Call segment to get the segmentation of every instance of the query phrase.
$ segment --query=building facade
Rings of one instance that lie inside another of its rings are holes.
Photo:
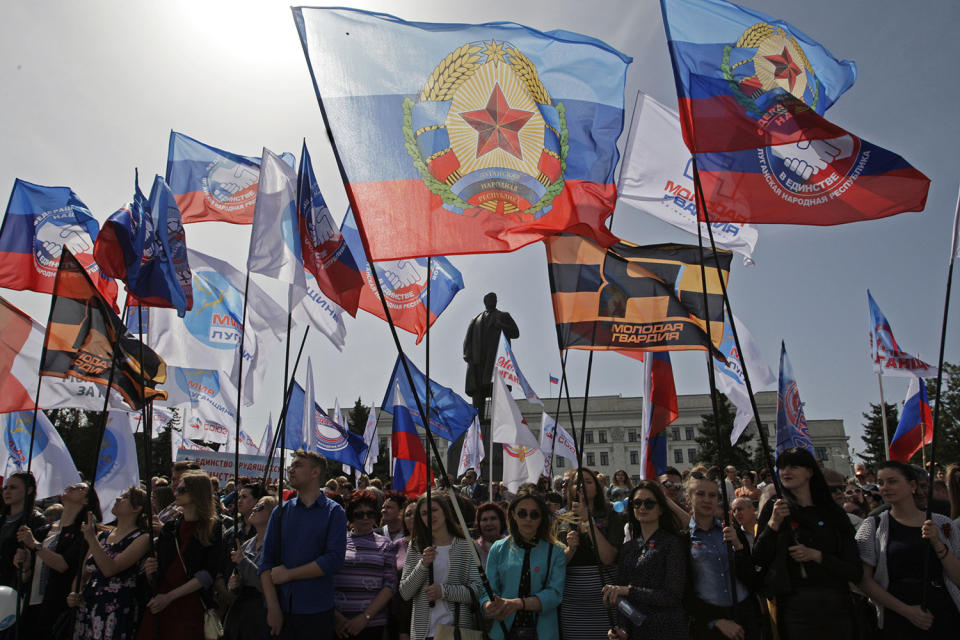
[[[643,397],[598,396],[589,398],[583,456],[584,465],[611,476],[617,469],[625,469],[635,482],[640,478],[640,441]],[[704,414],[709,414],[712,410],[709,394],[678,396],[679,417],[668,427],[667,464],[683,471],[692,468],[699,459],[699,448],[695,439]],[[852,475],[848,439],[841,419],[807,421],[816,456],[826,467],[834,469],[847,476]],[[755,394],[758,410],[767,430],[770,447],[775,446],[777,394],[774,390]],[[518,400],[518,405],[532,432],[538,437],[543,407],[525,400]],[[385,456],[391,432],[392,415],[382,411],[378,420],[381,454]],[[437,438],[438,447],[451,473],[455,473],[461,444],[456,442],[447,456],[447,441]],[[583,397],[570,398],[578,436],[582,418]],[[554,475],[559,474],[570,468],[570,461],[554,457]],[[564,400],[559,423],[572,434],[570,421]],[[754,435],[751,445],[760,444],[755,424],[752,420],[746,432]],[[553,415],[557,407],[556,399],[547,399],[544,404]],[[495,479],[499,469],[499,457],[496,457]]]

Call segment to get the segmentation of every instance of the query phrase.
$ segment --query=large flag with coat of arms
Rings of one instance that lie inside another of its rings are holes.
[[[541,32],[521,25],[503,22],[478,25],[407,22],[393,16],[356,10],[297,7],[293,11],[316,91],[344,169],[347,190],[373,260],[511,251],[563,230],[590,236],[606,247],[616,241],[604,224],[615,207],[616,193],[613,176],[618,157],[616,143],[622,129],[625,74],[630,58],[598,40],[567,31]],[[414,227],[417,233],[397,233]]]
[[[826,120],[822,115],[856,80],[856,67],[852,62],[837,60],[827,49],[790,24],[722,0],[661,0],[663,18],[674,68],[684,140],[696,158],[702,193],[711,221],[793,224],[833,225],[888,216],[907,211],[923,211],[930,180],[900,156],[871,143]]]

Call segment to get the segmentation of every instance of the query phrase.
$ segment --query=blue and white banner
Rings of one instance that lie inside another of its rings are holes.
[[[735,445],[753,417],[752,405],[745,381],[743,368],[745,362],[752,387],[756,390],[771,386],[776,382],[776,378],[760,353],[759,348],[746,326],[734,315],[732,319],[736,322],[742,353],[737,350],[729,315],[725,318],[723,338],[719,350],[728,359],[725,363],[714,357],[713,362],[717,387],[737,409],[734,425],[731,435],[731,444]]]
[[[95,485],[100,502],[104,522],[110,522],[113,518],[110,514],[116,499],[129,488],[140,484],[137,450],[133,434],[141,415],[139,412],[109,411],[97,465]]]
[[[521,371],[511,344],[501,331],[495,363],[495,372],[500,375],[511,389],[519,389],[528,401],[541,405],[543,404]]]
[[[37,480],[37,500],[61,494],[66,487],[82,480],[60,435],[43,412],[38,410],[36,423],[37,429],[34,438],[31,470]],[[4,478],[13,473],[27,470],[34,411],[20,411],[0,415],[0,423],[3,429],[3,437],[0,454],[5,454]]]

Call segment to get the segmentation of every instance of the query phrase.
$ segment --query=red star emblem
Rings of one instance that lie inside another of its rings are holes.
[[[782,53],[778,55],[768,56],[764,56],[774,67],[774,77],[780,79],[786,79],[790,90],[792,91],[795,85],[797,77],[802,73],[801,69],[794,61],[786,47],[784,47]]]
[[[522,160],[522,155],[518,135],[520,130],[532,116],[532,112],[514,109],[510,107],[498,84],[494,87],[485,109],[461,113],[461,117],[478,132],[477,158],[499,148]]]

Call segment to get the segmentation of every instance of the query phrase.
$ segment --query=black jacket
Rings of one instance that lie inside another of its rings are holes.
[[[181,544],[180,548],[188,579],[197,578],[203,586],[204,594],[212,586],[222,561],[222,529],[219,518],[213,528],[211,544],[207,546],[202,545],[195,534],[185,546]],[[162,529],[156,543],[156,550],[158,561],[158,579],[162,579],[173,562],[180,562],[176,545],[180,543],[178,531],[183,519],[182,515],[167,522]]]

